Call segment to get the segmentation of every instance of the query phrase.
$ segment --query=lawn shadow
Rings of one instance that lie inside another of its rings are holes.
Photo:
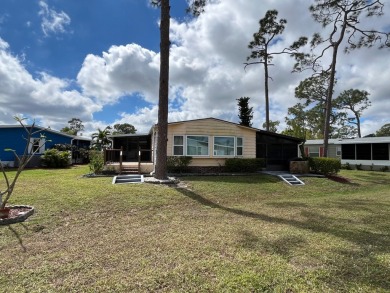
[[[390,184],[390,178],[386,173],[382,172],[372,172],[364,171],[360,171],[354,176],[359,180],[377,184]]]
[[[208,174],[198,175],[200,174],[192,175],[187,175],[177,176],[180,178],[191,179],[188,181],[192,181],[219,182],[230,183],[234,184],[241,183],[249,184],[268,183],[279,183],[282,181],[276,176],[260,173],[252,173],[244,174],[246,173],[230,174],[226,174],[222,173],[220,174]]]
[[[248,249],[254,250],[258,250],[259,246],[264,249],[271,254],[276,253],[286,258],[290,257],[291,253],[295,248],[300,247],[308,243],[306,240],[300,236],[290,235],[284,235],[272,240],[265,237],[260,237],[252,232],[254,231],[244,230],[240,230],[239,232],[241,239],[240,241],[242,246]]]
[[[9,224],[11,225],[7,225],[7,227],[12,233],[16,238],[17,239],[19,244],[23,251],[24,252],[28,251],[27,250],[27,249],[24,245],[23,240],[20,234],[19,233],[12,225],[16,225],[14,224]],[[27,226],[26,226],[22,223],[17,223],[20,225],[26,230],[28,230]]]
[[[325,216],[308,210],[298,211],[306,218],[303,222],[292,219],[287,219],[269,215],[264,213],[253,212],[224,206],[206,198],[199,194],[191,190],[183,188],[176,189],[185,196],[205,206],[221,210],[241,216],[271,223],[285,225],[317,233],[325,233],[356,244],[360,248],[355,251],[350,252],[351,258],[347,261],[336,259],[332,266],[338,267],[328,281],[332,285],[332,278],[336,278],[342,282],[348,282],[365,283],[370,286],[373,285],[382,290],[390,290],[390,279],[380,278],[374,278],[376,272],[381,272],[380,275],[386,276],[390,276],[390,267],[386,266],[384,262],[380,262],[376,257],[377,254],[386,254],[390,253],[390,234],[386,231],[376,232],[366,231],[352,226],[338,225],[340,219],[335,217]],[[252,246],[257,239],[254,235],[247,235],[245,239],[247,245]],[[286,254],[290,249],[284,241],[283,247],[278,251],[282,255]],[[361,254],[365,251],[369,248],[371,254],[366,256]],[[294,241],[294,245],[301,245],[300,241]],[[361,257],[363,258],[361,262],[355,261]],[[373,274],[367,274],[368,268]],[[338,253],[346,254],[343,250]]]

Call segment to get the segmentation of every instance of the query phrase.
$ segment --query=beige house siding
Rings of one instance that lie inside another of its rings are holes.
[[[219,136],[243,137],[243,155],[238,157],[247,158],[256,158],[256,130],[249,128],[240,126],[236,124],[222,121],[210,118],[211,119],[205,119],[188,121],[177,123],[168,124],[168,131],[167,154],[169,156],[173,156],[173,146],[174,136],[186,136],[190,135],[209,136],[209,144],[208,146],[209,156],[193,156],[191,166],[223,166],[227,157],[214,156],[213,151],[213,145],[214,137]]]

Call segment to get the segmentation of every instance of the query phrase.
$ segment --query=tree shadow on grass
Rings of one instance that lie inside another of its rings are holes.
[[[236,184],[243,183],[247,184],[270,183],[279,183],[282,181],[276,176],[259,173],[251,174],[239,173],[237,174],[225,174],[215,175],[215,174],[199,176],[200,175],[190,176],[183,176],[189,182],[194,181],[215,182],[219,182]]]
[[[306,219],[303,221],[282,218],[262,213],[248,211],[240,209],[223,206],[202,196],[191,190],[183,188],[177,188],[180,193],[202,205],[220,210],[240,216],[271,223],[291,226],[299,229],[306,230],[316,233],[325,233],[353,243],[359,248],[353,251],[343,250],[334,252],[342,256],[341,259],[335,259],[330,265],[337,269],[332,269],[333,274],[325,280],[331,287],[333,283],[339,282],[339,284],[348,283],[366,284],[368,286],[373,286],[381,290],[390,290],[390,278],[385,278],[385,276],[390,276],[390,268],[386,266],[386,262],[378,260],[378,255],[382,253],[386,255],[390,253],[390,235],[388,231],[373,232],[361,229],[353,226],[339,225],[339,219],[330,215],[325,216],[311,211],[299,211]],[[289,252],[288,241],[283,241],[283,246],[279,252],[282,255]],[[247,235],[246,243],[251,246],[256,240],[255,236]],[[303,244],[299,241],[294,241],[294,245],[298,245]]]
[[[378,184],[389,184],[390,182],[390,178],[387,173],[381,172],[373,172],[363,171],[359,171],[355,176],[357,179],[363,181]]]
[[[4,225],[4,229],[6,226],[12,233],[16,238],[17,239],[20,246],[24,253],[25,252],[27,251],[27,249],[24,245],[23,240],[20,234],[12,225],[16,225],[14,224],[10,224],[5,226]],[[17,223],[21,226],[26,230],[28,230],[27,226],[22,223]]]

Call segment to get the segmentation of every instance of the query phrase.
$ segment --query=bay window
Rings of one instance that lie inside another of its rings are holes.
[[[195,135],[173,135],[173,142],[172,146],[173,156],[194,156],[213,157],[228,157],[243,156],[243,137],[227,136],[211,136]],[[210,144],[213,146],[212,150],[210,152]]]

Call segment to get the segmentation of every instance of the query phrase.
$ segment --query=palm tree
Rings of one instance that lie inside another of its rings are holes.
[[[111,141],[108,139],[108,135],[112,134],[111,133],[111,128],[112,127],[108,126],[106,128],[102,130],[99,128],[98,127],[97,132],[93,133],[92,136],[92,147],[98,150],[101,150],[111,145]]]

